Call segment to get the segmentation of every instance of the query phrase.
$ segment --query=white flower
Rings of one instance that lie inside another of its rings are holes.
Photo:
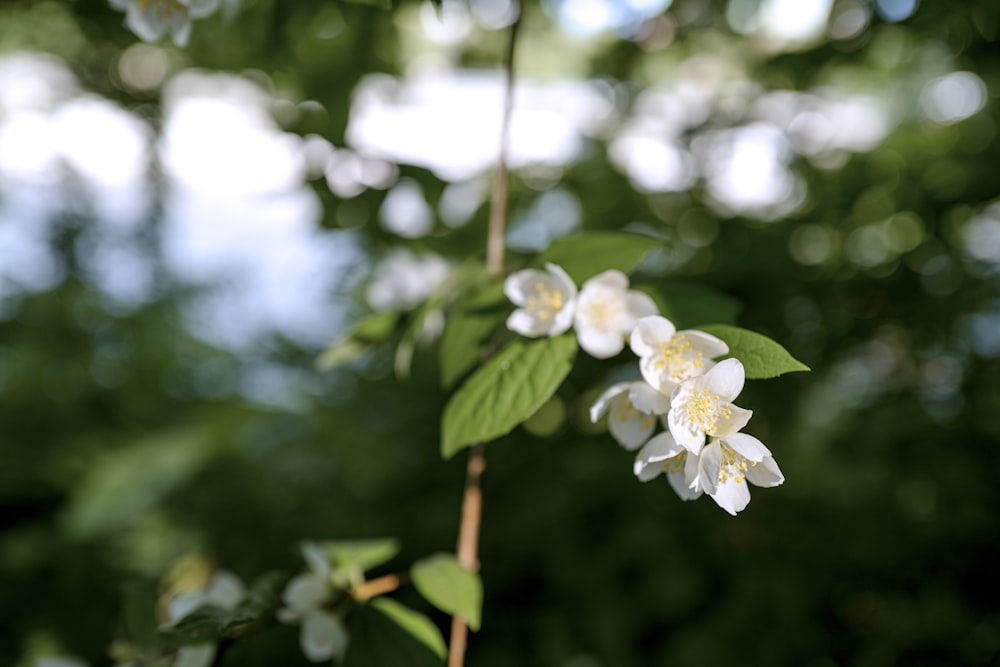
[[[731,433],[710,442],[701,452],[699,470],[702,487],[720,507],[733,515],[745,508],[751,499],[747,482],[763,487],[773,487],[782,484],[784,478],[769,450],[755,437],[742,433]]]
[[[528,337],[555,336],[567,331],[572,326],[576,301],[577,289],[572,280],[560,266],[549,263],[544,271],[529,268],[509,275],[504,284],[504,293],[518,307],[508,318],[506,324],[509,329]]]
[[[126,24],[137,36],[146,41],[157,41],[167,32],[171,32],[174,42],[179,46],[184,46],[189,38],[192,18],[204,18],[218,10],[220,0],[109,0],[114,8],[126,11]]]
[[[669,432],[663,432],[653,438],[639,451],[634,464],[634,473],[641,481],[646,482],[654,479],[662,473],[666,473],[669,483],[682,500],[692,500],[698,498],[703,492],[700,480],[700,457],[679,445]]]
[[[695,330],[677,331],[671,320],[655,315],[640,319],[630,337],[630,347],[640,358],[640,369],[644,379],[661,393],[669,394],[684,380],[704,374],[715,365],[713,358],[729,353],[729,348],[723,341],[709,334]]]
[[[284,623],[301,622],[300,646],[308,659],[314,662],[319,662],[342,656],[347,647],[348,635],[340,620],[333,614],[323,609],[333,591],[331,583],[332,570],[327,555],[319,545],[311,542],[302,542],[301,549],[304,557],[310,568],[308,572],[292,578],[285,588],[282,598],[286,606],[277,612],[277,618]]]
[[[704,375],[694,377],[683,382],[673,392],[667,421],[670,432],[679,445],[696,454],[700,452],[708,436],[720,437],[735,433],[745,427],[753,412],[739,407],[731,403],[742,390],[745,378],[744,366],[737,359],[727,359],[717,364]]]
[[[596,423],[605,413],[609,413],[608,427],[612,436],[627,450],[635,450],[648,440],[658,421],[656,416],[667,412],[670,407],[669,398],[657,392],[644,382],[624,382],[613,385],[599,396],[590,409],[591,420]]]
[[[685,500],[694,499],[706,493],[722,508],[732,515],[744,509],[751,499],[747,482],[763,487],[772,487],[782,484],[784,478],[769,450],[755,437],[741,433],[734,433],[712,440],[697,455],[678,444],[670,433],[664,432],[651,439],[638,453],[634,466],[635,475],[642,481],[650,481],[665,472],[676,494]]]
[[[234,609],[245,598],[245,588],[241,580],[233,573],[220,569],[214,575],[207,589],[203,591],[188,591],[175,596],[168,601],[167,612],[170,625],[176,623],[203,605],[213,605],[228,610]],[[214,661],[216,650],[216,643],[205,643],[181,647],[176,653],[172,667],[208,667]]]
[[[616,356],[624,347],[624,339],[634,329],[639,318],[656,314],[658,308],[649,296],[634,290],[628,290],[629,281],[626,275],[616,270],[608,270],[586,281],[582,286],[577,303],[574,324],[580,346],[592,356],[602,359]]]

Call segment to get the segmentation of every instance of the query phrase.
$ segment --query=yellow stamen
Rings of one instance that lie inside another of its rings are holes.
[[[701,431],[708,434],[714,434],[720,423],[728,421],[732,415],[732,404],[723,400],[721,396],[707,389],[693,392],[684,404],[682,416],[689,423],[695,426]]]
[[[658,371],[667,371],[670,380],[678,383],[692,376],[699,374],[705,365],[703,353],[695,348],[690,339],[683,334],[673,336],[668,343],[659,343],[654,365]]]
[[[526,297],[525,310],[530,314],[542,322],[548,322],[564,307],[564,294],[557,289],[551,289],[544,281],[539,281],[534,284],[534,292]]]

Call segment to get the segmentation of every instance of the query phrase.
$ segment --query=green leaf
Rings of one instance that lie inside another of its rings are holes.
[[[381,538],[379,539],[369,539],[330,541],[323,542],[322,545],[329,555],[333,566],[339,568],[351,568],[355,567],[366,570],[376,567],[389,561],[399,553],[400,546],[397,540],[392,538]]]
[[[723,293],[703,285],[672,283],[656,288],[663,316],[669,319],[680,329],[689,328],[708,323],[732,323],[741,309],[740,302]]]
[[[371,344],[384,342],[394,333],[400,314],[393,311],[388,311],[370,314],[356,322],[347,335],[333,343],[320,354],[317,360],[317,367],[321,370],[329,370],[352,362],[359,358]]]
[[[233,609],[229,610],[211,604],[203,605],[184,617],[174,625],[160,628],[159,633],[162,638],[174,646],[182,646],[220,640],[225,637],[232,638],[244,636],[255,629],[260,629],[271,620],[281,604],[281,594],[290,576],[281,572],[268,572],[256,579],[250,588],[245,599]]]
[[[450,387],[480,360],[484,342],[496,328],[502,316],[501,314],[471,313],[456,311],[448,318],[441,340],[439,357],[441,381],[443,387]]]
[[[578,283],[606,270],[615,268],[627,274],[636,268],[648,252],[662,245],[662,241],[651,237],[625,232],[591,231],[555,240],[539,258],[540,263],[550,262],[559,265]]]
[[[123,587],[123,620],[127,637],[132,646],[142,655],[153,655],[157,647],[157,622],[155,617],[156,603],[156,594],[153,587],[143,582],[135,581],[129,581]]]
[[[452,397],[444,411],[442,422],[442,456],[447,459],[463,448],[480,441],[488,441],[506,434],[528,418],[551,397],[571,369],[577,349],[576,337],[571,333],[560,336],[529,341],[514,341],[472,375]]]
[[[777,342],[761,334],[739,327],[724,325],[707,325],[698,328],[725,341],[730,349],[730,356],[739,359],[744,365],[747,379],[764,379],[776,377],[785,373],[811,370],[807,366],[797,360]]]
[[[346,2],[353,4],[369,5],[384,10],[391,10],[393,6],[392,0],[342,0]]]
[[[458,309],[465,311],[474,311],[487,310],[503,306],[511,306],[504,292],[504,286],[502,282],[491,282],[484,286],[456,304]]]
[[[433,651],[439,658],[444,659],[447,653],[447,646],[438,628],[431,619],[424,614],[413,610],[390,598],[379,597],[369,603],[390,618],[415,638]]]
[[[441,611],[464,618],[473,631],[480,629],[483,592],[479,575],[463,567],[452,554],[439,553],[417,561],[411,569],[412,582],[420,594]]]
[[[353,607],[347,618],[347,626],[350,639],[341,667],[442,667],[444,663],[444,642],[433,623],[422,615],[386,598],[377,598],[369,603]],[[437,634],[437,638],[432,638],[432,632]]]

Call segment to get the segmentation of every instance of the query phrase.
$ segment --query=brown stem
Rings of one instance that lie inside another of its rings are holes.
[[[353,590],[351,593],[356,600],[363,601],[394,591],[403,583],[404,575],[389,574],[367,581]]]
[[[506,73],[498,165],[491,202],[487,243],[487,268],[491,276],[496,279],[503,275],[509,177],[507,162],[508,141],[513,104],[514,61],[516,40],[521,20],[521,10],[511,26],[504,66]],[[472,447],[469,455],[466,480],[461,509],[461,520],[456,552],[459,564],[472,571],[479,571],[478,549],[482,514],[482,492],[481,481],[486,465],[486,442],[479,442]],[[448,667],[464,667],[468,633],[467,621],[459,616],[453,616],[449,648]]]

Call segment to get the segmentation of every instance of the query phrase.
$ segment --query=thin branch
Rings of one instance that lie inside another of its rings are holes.
[[[363,601],[394,591],[408,578],[406,575],[389,574],[367,581],[350,592],[356,600]]]
[[[509,181],[507,157],[513,100],[515,46],[521,21],[521,10],[510,27],[508,46],[504,64],[506,75],[498,164],[491,201],[487,245],[487,269],[493,278],[502,277],[504,269],[505,235]],[[479,571],[478,551],[482,514],[482,490],[481,481],[486,465],[485,451],[486,443],[481,441],[472,447],[468,460],[466,481],[461,508],[461,520],[456,553],[459,563],[468,570]],[[467,621],[459,616],[453,616],[449,648],[448,667],[464,667],[468,635]]]

